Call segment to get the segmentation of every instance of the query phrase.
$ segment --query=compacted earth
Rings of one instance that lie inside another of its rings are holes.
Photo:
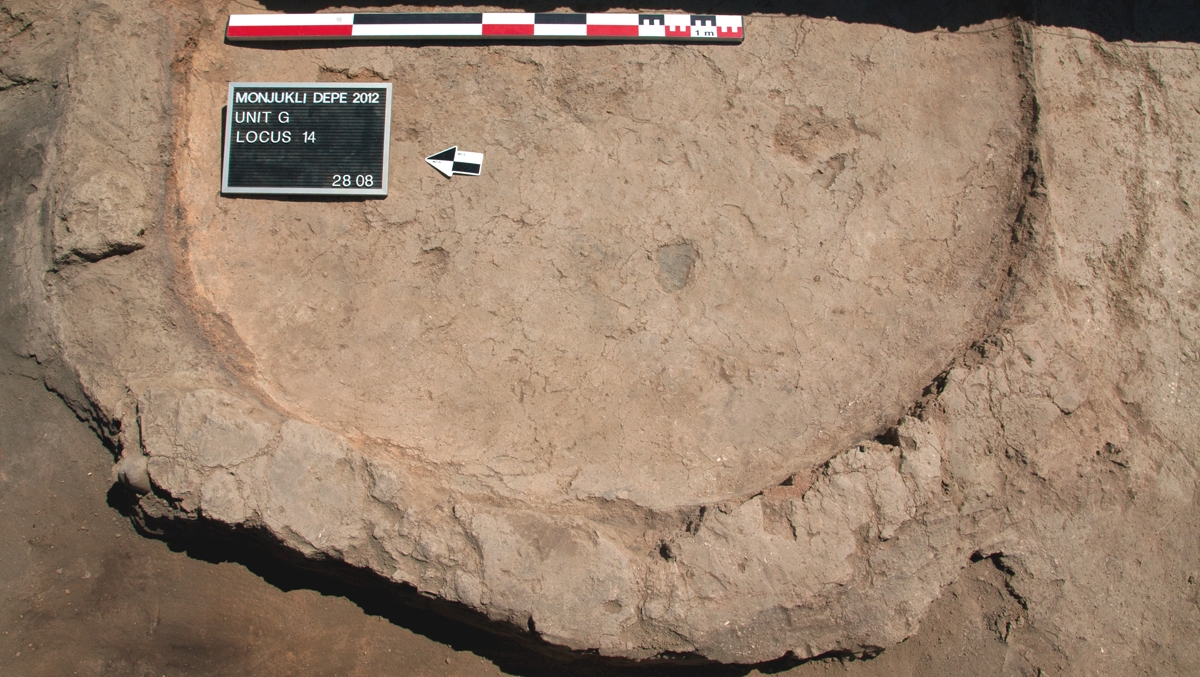
[[[0,340],[0,531],[0,672],[7,674],[928,674],[1194,674],[1200,671],[1200,213],[1200,18],[1166,4],[795,8],[766,4],[667,9],[747,14],[742,44],[226,43],[228,14],[276,11],[422,11],[430,8],[195,2],[0,2],[0,7]],[[220,194],[224,105],[229,82],[393,83],[387,199],[243,199]],[[423,159],[453,144],[486,155],[482,176],[443,178]]]

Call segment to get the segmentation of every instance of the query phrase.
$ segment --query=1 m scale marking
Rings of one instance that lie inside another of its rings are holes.
[[[737,43],[743,41],[743,17],[736,15],[585,13],[560,12],[546,13],[507,12],[459,13],[440,13],[231,14],[227,26],[226,38],[231,41],[286,40],[408,39],[503,40],[613,40],[675,42],[712,42]]]
[[[342,85],[327,83],[230,83],[225,119],[222,194],[270,194],[372,196],[387,196],[392,87],[390,83]]]

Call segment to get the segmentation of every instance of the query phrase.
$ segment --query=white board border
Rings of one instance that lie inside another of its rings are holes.
[[[389,177],[392,106],[392,83],[384,83],[278,82],[243,82],[229,82],[225,120],[221,183],[221,195],[325,195],[386,197],[388,193]],[[333,89],[343,88],[366,89],[382,89],[386,93],[382,181],[382,186],[378,188],[359,188],[345,189],[323,188],[267,187],[229,187],[228,182],[233,117],[234,93],[236,87],[256,87],[269,88],[287,87]]]

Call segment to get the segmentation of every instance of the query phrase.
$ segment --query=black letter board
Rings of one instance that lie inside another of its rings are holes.
[[[342,85],[330,83],[230,83],[226,111],[222,184],[222,194],[289,194],[386,196],[387,190],[392,90],[391,83]]]

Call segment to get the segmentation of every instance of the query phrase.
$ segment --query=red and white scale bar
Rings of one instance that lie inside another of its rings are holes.
[[[419,39],[615,39],[657,41],[736,42],[743,40],[743,17],[733,15],[582,13],[537,13],[503,12],[499,13],[351,13],[230,15],[226,37],[230,41],[318,39],[377,39],[396,38]]]

